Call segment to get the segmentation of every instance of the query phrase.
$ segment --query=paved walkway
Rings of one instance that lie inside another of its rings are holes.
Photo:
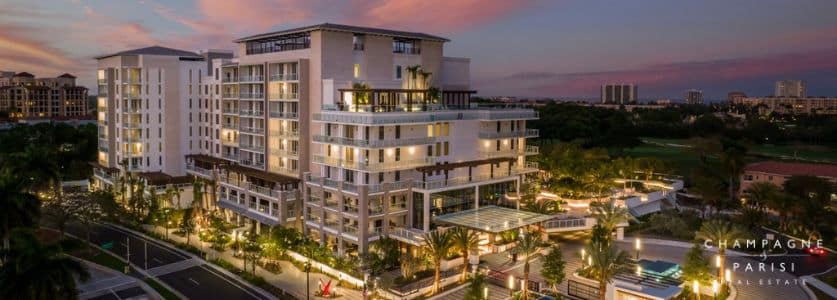
[[[327,281],[332,278],[324,274],[314,272],[310,272],[310,282],[306,290],[306,273],[300,270],[288,261],[280,261],[281,269],[281,273],[278,274],[270,272],[260,267],[256,267],[256,275],[262,277],[269,283],[283,290],[299,299],[305,299],[307,291],[311,291],[311,299],[321,298],[313,295],[318,287],[318,280]],[[220,252],[214,250],[208,247],[202,247],[201,243],[198,236],[193,234],[190,239],[192,245],[197,246],[207,252],[210,258],[219,258],[231,263],[240,269],[243,265],[243,260],[233,256],[232,250],[227,250]],[[340,299],[353,300],[358,300],[363,299],[361,292],[359,291],[347,288],[339,288],[338,292],[341,296]],[[186,238],[170,232],[169,238],[180,243],[186,243]],[[166,229],[157,226],[154,230],[159,233],[164,234]]]
[[[80,260],[87,266],[91,276],[89,280],[79,284],[77,287],[79,291],[79,299],[118,299],[122,298],[145,299],[163,299],[158,293],[145,283],[134,278],[87,261]]]

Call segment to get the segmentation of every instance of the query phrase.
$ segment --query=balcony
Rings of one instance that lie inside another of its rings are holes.
[[[238,78],[235,76],[222,76],[222,83],[236,83],[238,82]]]
[[[270,94],[269,95],[269,99],[272,100],[298,100],[298,94],[296,93],[272,93]]]
[[[280,156],[285,157],[290,157],[294,158],[298,157],[298,150],[290,149],[271,148],[270,151],[271,154]]]
[[[404,160],[380,163],[378,162],[369,162],[353,161],[319,155],[313,155],[312,162],[337,167],[364,171],[377,172],[411,169],[417,167],[431,165],[435,163],[435,159],[431,157],[409,160]]]
[[[238,147],[239,145],[239,141],[236,139],[230,139],[222,138],[221,141],[222,145],[227,146],[234,147]],[[236,128],[231,128],[234,129]]]
[[[247,166],[255,168],[262,169],[264,168],[264,161],[256,161],[244,159],[243,159],[239,161],[241,165]]]
[[[299,131],[297,130],[283,130],[279,132],[276,135],[281,138],[296,139],[300,138],[299,137]]]
[[[222,153],[221,157],[228,160],[237,161],[238,159],[238,155],[235,153]],[[237,142],[236,145],[237,147]]]
[[[239,112],[239,111],[238,107],[234,107],[230,106],[231,107],[223,107],[222,112],[224,114],[238,114]]]
[[[239,98],[240,94],[235,92],[226,92],[222,93],[222,98],[225,99],[235,99]]]
[[[142,108],[138,106],[133,106],[135,107],[129,106],[125,106],[124,108],[123,106],[122,112],[126,114],[138,114],[140,113]]]
[[[388,212],[392,213],[406,211],[407,209],[407,202],[403,201],[405,202],[401,202],[391,203],[390,204],[388,211]]]
[[[122,127],[125,128],[132,129],[136,129],[141,128],[141,123],[137,122],[129,122],[131,123],[125,122],[127,123],[122,123]]]
[[[239,78],[239,83],[259,82],[263,82],[264,80],[264,76],[262,75],[241,75]]]
[[[483,158],[511,157],[515,157],[525,155],[527,156],[532,155],[539,155],[539,148],[536,146],[526,146],[525,149],[519,149],[496,151],[480,151],[480,157]]]
[[[396,139],[374,140],[353,139],[351,138],[336,137],[321,135],[316,135],[312,137],[314,142],[360,147],[370,148],[393,147],[415,145],[425,145],[435,143],[435,138],[431,137],[406,139]]]
[[[264,115],[264,111],[262,110],[261,110],[241,109],[239,113],[240,116],[257,117],[261,117]]]
[[[257,152],[263,152],[264,150],[264,146],[262,145],[250,144],[244,143],[242,143],[238,146],[243,150],[247,150]],[[263,162],[261,166],[263,167]]]
[[[337,210],[339,206],[339,202],[334,198],[332,197],[330,198],[326,198],[325,202],[324,204],[326,208],[330,208],[336,210]]]
[[[292,74],[274,74],[270,75],[270,81],[294,81],[298,80],[298,74],[294,73],[290,73]]]
[[[298,119],[298,113],[296,112],[290,112],[274,111],[270,111],[270,117],[272,118],[287,119],[294,119],[294,120]]]
[[[208,169],[201,168],[191,164],[187,164],[186,168],[187,172],[190,172],[195,173],[202,176],[206,178],[212,178],[212,175],[213,171]]]
[[[264,128],[257,127],[253,127],[241,126],[239,129],[239,131],[243,133],[258,134],[263,134],[264,132]]]
[[[98,150],[102,152],[109,152],[109,149],[107,145],[99,144],[98,146]]]
[[[478,136],[482,139],[492,139],[515,138],[534,138],[539,136],[539,132],[538,129],[525,129],[525,130],[502,132],[480,132]]]
[[[225,129],[238,130],[238,126],[234,123],[222,123],[222,128]]]
[[[107,79],[97,79],[97,83],[100,85],[106,85],[108,83]]]
[[[424,245],[425,241],[424,236],[424,232],[416,229],[410,229],[398,227],[390,229],[389,236],[400,241],[408,243],[413,245],[420,246]]]
[[[243,100],[250,99],[260,100],[264,99],[264,93],[260,92],[242,92],[240,93],[239,94],[239,98]]]

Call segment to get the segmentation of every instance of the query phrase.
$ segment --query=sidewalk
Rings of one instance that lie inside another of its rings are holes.
[[[281,269],[281,273],[277,274],[268,271],[259,266],[256,267],[256,275],[265,279],[268,283],[281,289],[299,299],[305,299],[307,290],[311,292],[311,298],[325,299],[320,297],[315,297],[314,294],[318,287],[318,280],[327,281],[332,278],[322,273],[310,272],[310,280],[308,288],[306,290],[306,273],[287,261],[280,261]],[[211,259],[219,258],[226,261],[241,269],[243,265],[243,260],[233,256],[232,250],[228,249],[222,252],[215,251],[209,247],[201,247],[201,243],[199,238],[196,234],[192,234],[190,240],[191,244],[200,248],[208,254]],[[338,291],[341,299],[358,300],[363,299],[360,291],[341,287]],[[176,229],[169,229],[169,239],[173,240],[180,243],[186,243],[186,238],[172,233]],[[161,227],[154,227],[154,231],[165,236],[165,229]],[[335,279],[332,283],[336,283]]]
[[[79,295],[79,299],[90,299],[110,295],[117,295],[121,298],[141,298],[156,300],[163,300],[162,296],[144,282],[135,278],[88,261],[80,259],[87,267],[92,276],[89,280],[78,285]]]

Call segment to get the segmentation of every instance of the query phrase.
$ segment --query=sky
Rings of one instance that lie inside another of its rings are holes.
[[[95,56],[146,46],[157,45],[195,51],[203,49],[232,49],[234,38],[275,30],[326,22],[423,32],[448,37],[444,55],[471,58],[471,86],[484,96],[552,97],[570,99],[597,98],[602,83],[634,83],[639,85],[639,98],[648,100],[664,98],[681,101],[687,89],[701,89],[707,99],[725,99],[727,92],[738,90],[753,96],[771,96],[775,80],[801,79],[806,81],[809,95],[837,97],[837,1],[827,0],[712,0],[690,1],[651,0],[575,0],[266,0],[0,0],[0,70],[25,71],[44,77],[56,76],[66,72],[73,74],[94,93]]]

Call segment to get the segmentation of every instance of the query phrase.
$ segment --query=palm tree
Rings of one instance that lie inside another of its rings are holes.
[[[465,228],[457,227],[451,231],[451,238],[453,241],[453,247],[460,252],[463,258],[463,262],[462,273],[460,279],[461,283],[465,281],[468,272],[469,260],[469,254],[473,251],[477,249],[479,240],[478,234],[474,231],[471,231]]]
[[[433,285],[431,291],[431,295],[437,293],[439,289],[440,279],[441,260],[447,256],[453,245],[453,241],[450,233],[446,231],[444,232],[438,230],[434,230],[424,235],[425,242],[424,249],[425,254],[429,256],[434,266],[435,271]]]
[[[42,245],[30,230],[16,229],[11,235],[12,247],[4,252],[9,259],[0,269],[0,292],[6,299],[74,299],[78,297],[78,291],[76,287],[76,278],[85,281],[91,276],[83,264],[65,255],[62,249],[78,245],[68,241],[53,245]]]
[[[25,191],[25,183],[17,179],[13,176],[7,174],[0,177],[0,235],[3,239],[3,249],[9,249],[10,245],[10,238],[11,230],[16,227],[32,226],[37,223],[38,216],[40,215],[40,202],[36,196]]]
[[[784,193],[780,193],[774,197],[768,199],[767,207],[779,213],[779,226],[780,230],[784,231],[789,228],[789,224],[788,219],[790,214],[791,215],[796,206],[797,202],[795,198],[791,196]]]
[[[774,202],[773,198],[778,196],[779,192],[779,187],[769,182],[757,182],[748,187],[745,191],[746,194],[747,204],[748,205],[761,210],[768,206],[768,204]]]
[[[611,244],[609,237],[609,232],[597,224],[594,228],[590,244],[587,245],[586,250],[592,263],[586,270],[590,277],[599,281],[599,291],[600,299],[604,300],[607,292],[607,286],[612,280],[615,275],[628,269],[629,255],[626,251],[621,251]]]
[[[722,267],[718,268],[718,279],[723,281],[724,269],[723,267],[724,263],[725,248],[729,245],[734,244],[734,240],[745,238],[746,236],[745,232],[740,229],[733,224],[729,222],[721,220],[711,220],[703,223],[700,229],[696,234],[696,238],[703,240],[710,241],[718,247],[718,256]]]
[[[591,206],[592,212],[592,216],[597,220],[597,224],[601,224],[603,228],[607,229],[608,233],[612,232],[618,225],[626,222],[633,218],[629,213],[628,209],[624,207],[615,205],[615,201],[612,200],[607,202],[595,203]]]
[[[744,155],[746,154],[746,150],[743,146],[733,145],[724,150],[720,155],[722,169],[725,176],[726,174],[728,199],[731,201],[735,199],[736,181],[743,169],[744,163]]]
[[[521,235],[518,243],[515,248],[518,254],[524,255],[524,274],[522,290],[522,299],[524,300],[528,299],[530,264],[531,256],[536,253],[541,245],[541,241],[538,232],[529,232]]]

